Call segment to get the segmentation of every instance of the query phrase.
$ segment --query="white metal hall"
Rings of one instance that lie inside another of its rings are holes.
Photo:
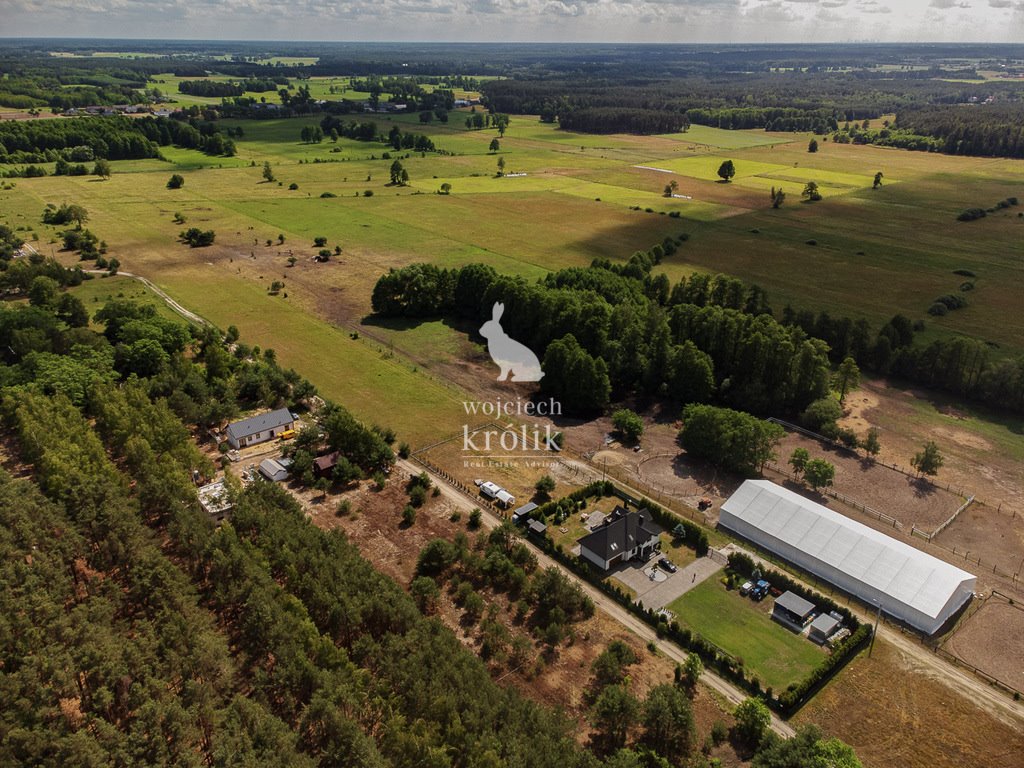
[[[976,585],[976,576],[767,480],[747,480],[721,507],[719,524],[746,539],[870,604],[880,606],[885,615],[896,618],[929,635],[933,634],[971,598]]]

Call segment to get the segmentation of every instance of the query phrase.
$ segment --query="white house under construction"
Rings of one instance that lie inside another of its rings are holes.
[[[831,583],[868,604],[880,606],[885,615],[895,618],[929,635],[933,634],[971,598],[976,585],[976,576],[847,517],[767,480],[747,480],[721,507],[719,524],[758,546]]]

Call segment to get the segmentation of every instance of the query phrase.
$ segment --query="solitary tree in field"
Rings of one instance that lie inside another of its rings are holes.
[[[873,189],[878,189],[882,184],[882,180],[884,177],[883,173],[879,171],[875,174],[873,184]]]
[[[821,200],[822,196],[819,191],[817,183],[813,181],[808,181],[802,193],[802,197],[812,202]]]
[[[500,151],[500,143],[498,138],[493,138],[489,145],[489,152],[494,153]]]
[[[390,168],[390,177],[392,186],[401,183],[401,176],[404,169],[400,161],[396,159],[393,162]]]
[[[452,184],[446,182],[441,184],[440,189],[440,194],[445,195],[451,194]]]
[[[329,134],[331,142],[337,143],[339,136],[337,129],[332,127]]]
[[[642,435],[644,430],[644,426],[642,418],[630,409],[620,409],[615,412],[612,417],[612,422],[615,429],[629,442],[635,442],[639,440]]]
[[[879,453],[880,449],[879,435],[877,427],[871,427],[868,431],[863,441],[861,446],[872,459]]]
[[[273,182],[277,180],[274,174],[273,170],[269,161],[265,161],[262,173],[262,177],[268,182]]]
[[[944,460],[935,441],[928,441],[925,445],[923,450],[914,456],[911,463],[920,475],[929,475],[934,476],[943,465]]]
[[[499,157],[497,164],[497,176],[503,176],[505,167],[505,161],[504,157]]]
[[[806,464],[804,471],[804,480],[816,491],[823,487],[832,486],[835,474],[835,466],[831,463],[823,459],[811,459]]]
[[[103,179],[109,179],[112,174],[112,169],[108,159],[101,158],[96,160],[93,171],[93,175],[97,176]]]
[[[803,474],[807,464],[810,459],[810,455],[807,449],[803,448],[795,448],[790,457],[789,463],[798,477]]]
[[[770,196],[773,210],[781,207],[785,199],[786,195],[781,187],[777,189],[772,187]]]
[[[77,230],[81,230],[84,223],[88,221],[89,215],[87,211],[83,206],[76,204],[66,205],[64,209],[65,216],[69,222],[74,222]]]
[[[817,153],[819,148],[818,141],[812,137],[808,145],[808,153]]]
[[[173,174],[170,178],[166,185],[168,189],[180,189],[184,184],[184,178],[179,174]]]
[[[840,396],[839,399],[840,404],[844,403],[845,396],[848,392],[856,388],[859,383],[860,371],[855,361],[851,356],[847,356],[840,365],[834,377],[834,385]]]
[[[732,160],[725,160],[720,166],[717,173],[722,180],[728,183],[735,175],[735,166]]]

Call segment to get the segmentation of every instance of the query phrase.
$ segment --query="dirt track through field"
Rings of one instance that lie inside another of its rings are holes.
[[[185,308],[152,282],[146,278],[129,272],[120,271],[116,273],[120,276],[136,280],[145,286],[164,301],[170,309],[188,321],[200,325],[209,325],[208,321],[197,314]],[[83,270],[89,274],[105,275],[109,272],[102,270]]]

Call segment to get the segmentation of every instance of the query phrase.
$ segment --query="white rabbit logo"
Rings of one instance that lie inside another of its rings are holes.
[[[513,382],[537,382],[544,376],[537,356],[525,345],[509,337],[502,328],[499,322],[504,310],[504,304],[497,302],[492,306],[492,319],[484,323],[479,332],[488,342],[488,352],[500,369],[497,381],[507,381],[511,372]]]

